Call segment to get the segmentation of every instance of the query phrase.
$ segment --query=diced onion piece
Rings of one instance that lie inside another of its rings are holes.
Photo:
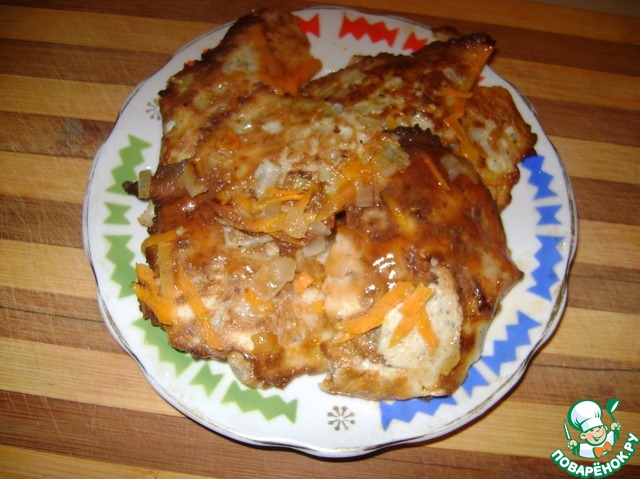
[[[383,177],[389,177],[396,173],[397,171],[405,169],[410,163],[408,155],[403,149],[396,145],[392,144],[388,144],[383,154],[376,158],[376,164],[380,172]]]
[[[208,191],[207,185],[202,181],[198,179],[194,165],[191,163],[187,163],[186,167],[181,174],[179,180],[182,185],[187,191],[187,192],[191,197],[195,197],[199,195]]]
[[[138,198],[143,199],[149,199],[150,197],[151,182],[152,174],[149,169],[144,169],[139,172],[138,177]]]
[[[355,206],[363,208],[372,206],[374,201],[374,195],[373,186],[369,183],[365,183],[360,180],[355,181],[356,192],[355,201]]]
[[[280,166],[266,159],[265,158],[254,172],[253,187],[258,198],[262,198],[265,194],[268,188],[271,188],[275,186],[282,170]]]
[[[252,279],[250,287],[253,292],[261,299],[267,301],[273,299],[282,289],[286,284],[294,279],[296,268],[296,261],[288,257],[277,256],[266,263],[260,268]]]
[[[455,156],[451,154],[447,154],[442,157],[440,161],[442,165],[446,168],[449,178],[454,180],[461,174],[465,174],[469,178],[475,183],[477,183],[477,175],[474,169],[468,162],[464,162]]]
[[[143,213],[138,217],[138,221],[141,226],[148,228],[153,225],[153,221],[155,214],[155,210],[153,202],[147,202],[147,207]]]
[[[331,230],[323,223],[317,220],[312,222],[309,226],[308,231],[308,235],[317,237],[322,236],[328,236],[331,234]]]
[[[390,177],[398,171],[398,169],[396,165],[392,163],[389,159],[382,155],[375,157],[375,162],[378,169],[382,177],[386,178]]]
[[[309,223],[309,218],[312,216],[304,213],[299,207],[289,207],[283,206],[282,210],[285,212],[285,223],[283,231],[293,238],[298,239],[302,238],[307,234]]]
[[[315,256],[323,252],[325,248],[326,244],[325,237],[321,236],[312,241],[312,242],[308,244],[303,247],[303,255],[306,257],[310,257]]]
[[[271,120],[264,123],[261,128],[265,131],[272,134],[278,134],[282,131],[283,127],[280,121],[275,120]]]

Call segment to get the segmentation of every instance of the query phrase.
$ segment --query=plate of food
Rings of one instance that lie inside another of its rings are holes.
[[[428,441],[453,431],[481,416],[518,383],[531,359],[556,329],[566,302],[566,279],[577,241],[575,201],[564,166],[524,96],[488,66],[496,44],[486,32],[460,35],[448,29],[437,30],[400,18],[367,14],[349,9],[322,7],[289,12],[261,10],[200,36],[179,50],[162,69],[136,87],[124,104],[111,134],[96,154],[88,182],[83,213],[85,250],[95,273],[101,310],[111,334],[139,365],[154,389],[180,412],[216,432],[251,445],[290,448],[321,457],[352,457],[400,444]]]

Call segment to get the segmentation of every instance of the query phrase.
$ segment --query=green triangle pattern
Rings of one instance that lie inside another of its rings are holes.
[[[267,420],[271,420],[278,416],[283,415],[289,419],[292,423],[296,423],[297,405],[297,399],[290,402],[284,401],[280,396],[276,395],[265,397],[258,391],[254,389],[244,389],[240,387],[237,381],[233,381],[222,400],[222,404],[229,403],[235,403],[240,409],[243,412],[259,411]]]
[[[119,298],[127,297],[133,294],[132,283],[136,277],[135,270],[131,263],[134,257],[134,255],[129,248],[127,244],[132,237],[131,235],[105,235],[105,239],[111,244],[107,252],[106,257],[115,267],[111,279],[120,286]]]
[[[137,176],[135,172],[135,167],[143,163],[144,159],[142,154],[142,150],[151,146],[151,144],[133,135],[128,135],[130,145],[119,150],[119,155],[122,161],[122,163],[111,171],[115,183],[107,189],[108,192],[125,195],[127,195],[121,185],[126,181],[135,181]]]
[[[190,384],[196,386],[202,386],[204,389],[207,395],[211,395],[220,382],[223,377],[223,374],[213,374],[207,363],[205,363],[200,370],[192,380]]]
[[[133,323],[133,326],[137,327],[143,331],[145,336],[145,344],[157,347],[159,360],[162,362],[171,364],[174,368],[176,375],[182,374],[194,361],[192,357],[188,354],[177,350],[168,344],[166,334],[163,329],[152,325],[150,321],[141,318]]]
[[[130,224],[129,220],[125,217],[125,213],[132,207],[115,203],[107,202],[105,204],[109,211],[109,216],[105,219],[105,224],[124,225]]]
[[[276,395],[267,397],[263,396],[259,391],[252,389],[242,389],[237,381],[233,381],[226,392],[222,403],[235,403],[242,412],[259,411],[268,421],[282,415],[288,418],[294,424],[296,420],[297,410],[297,399],[289,402],[284,401],[281,397]],[[189,366],[193,364],[194,360],[189,354],[176,350],[167,343],[166,334],[160,327],[155,327],[147,320],[141,318],[135,321],[132,325],[144,331],[144,343],[157,348],[160,362],[172,364],[178,376],[184,372]],[[191,385],[203,387],[207,395],[211,395],[223,378],[224,374],[213,374],[206,363],[201,368],[191,381]]]

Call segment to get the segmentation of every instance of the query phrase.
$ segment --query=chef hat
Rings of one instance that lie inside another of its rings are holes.
[[[583,432],[586,432],[594,427],[603,426],[603,423],[601,419],[602,413],[601,407],[595,402],[591,400],[583,400],[574,404],[569,411],[568,418],[574,428]]]

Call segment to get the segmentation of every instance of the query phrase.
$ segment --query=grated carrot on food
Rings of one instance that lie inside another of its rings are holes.
[[[173,325],[176,321],[176,311],[174,303],[163,298],[143,284],[138,283],[134,283],[133,288],[136,295],[139,300],[152,310],[158,321],[165,325]]]
[[[402,317],[395,329],[390,340],[390,347],[394,346],[414,329],[421,314],[426,314],[426,303],[433,294],[433,290],[420,283],[406,300],[399,310],[402,315]]]
[[[417,316],[417,322],[416,326],[420,334],[424,340],[426,342],[430,352],[432,355],[434,353],[439,344],[439,339],[436,335],[433,329],[430,319],[426,310],[426,308],[422,308],[419,312]]]
[[[137,277],[140,283],[144,284],[148,288],[153,288],[157,289],[155,282],[153,270],[146,264],[141,263],[137,263],[135,268]]]
[[[160,233],[155,234],[150,236],[143,241],[141,247],[142,252],[145,253],[146,249],[151,246],[156,245],[163,242],[172,242],[176,240],[180,237],[176,230],[168,230],[168,231]]]
[[[254,232],[274,233],[283,230],[287,224],[286,220],[288,216],[284,213],[280,213],[264,218],[243,220],[241,223],[242,228]]]
[[[273,313],[275,310],[275,306],[273,302],[259,298],[257,294],[250,289],[245,291],[245,299],[246,301],[256,313],[261,314]]]
[[[268,191],[270,195],[258,201],[256,205],[256,209],[263,209],[270,205],[279,203],[283,203],[289,201],[294,201],[301,200],[305,198],[305,194],[297,190],[279,190],[275,192],[273,191]]]
[[[223,346],[214,328],[209,319],[209,314],[206,307],[193,284],[188,277],[179,263],[177,270],[176,279],[176,283],[179,289],[183,294],[190,308],[195,316],[201,331],[203,338],[208,345],[215,349],[222,350]]]
[[[296,207],[300,209],[302,211],[306,210],[306,209],[317,190],[317,186],[313,185],[312,185],[302,196],[296,204]]]
[[[401,208],[400,203],[386,193],[382,192],[381,197],[390,209],[394,219],[402,231],[406,234],[410,234],[414,232],[417,226],[415,219]]]
[[[364,315],[338,323],[336,327],[344,332],[343,336],[339,340],[339,342],[344,342],[354,337],[365,333],[381,325],[385,317],[390,311],[407,297],[413,288],[411,282],[399,282],[393,289],[388,292],[377,301],[374,304]]]
[[[309,304],[305,307],[305,311],[309,313],[322,314],[326,313],[325,312],[324,305],[324,301],[320,300]]]
[[[443,187],[448,191],[451,189],[444,176],[438,168],[434,162],[430,155],[423,156],[423,161],[425,162],[436,179],[439,185]]]
[[[345,180],[340,186],[337,191],[324,206],[321,212],[317,216],[318,221],[323,221],[342,209],[349,201],[355,197],[356,193],[356,188],[354,182],[351,180]]]
[[[300,294],[306,290],[315,280],[312,275],[305,271],[303,271],[296,276],[293,281],[293,286],[295,294]]]
[[[152,310],[157,319],[163,324],[168,325],[174,324],[176,320],[176,313],[175,306],[173,302],[161,297],[158,291],[158,287],[156,283],[153,271],[148,265],[139,263],[136,266],[136,272],[139,282],[133,284],[134,291],[139,300]]]
[[[466,100],[463,99],[457,102],[452,113],[443,119],[445,124],[453,133],[459,142],[460,152],[465,158],[475,164],[476,164],[481,155],[478,149],[473,144],[459,122],[459,119],[463,116],[465,107]]]

